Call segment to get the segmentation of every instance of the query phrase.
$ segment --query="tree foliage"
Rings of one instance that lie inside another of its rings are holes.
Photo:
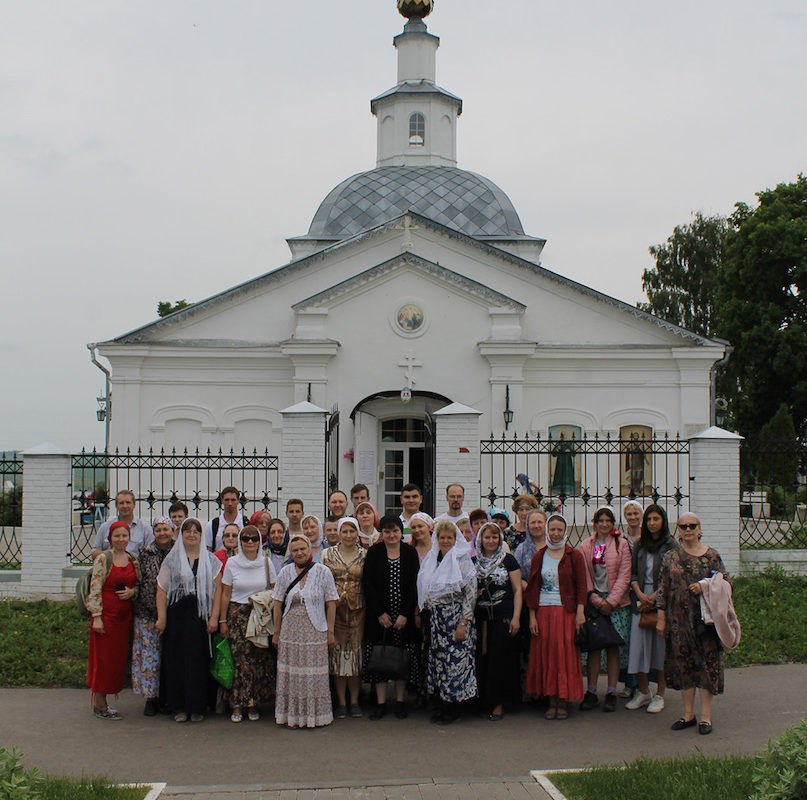
[[[642,286],[648,297],[648,302],[638,304],[641,309],[673,323],[705,336],[715,335],[716,320],[715,305],[719,269],[722,262],[727,228],[726,218],[719,216],[707,217],[698,211],[689,224],[676,227],[665,243],[650,247],[649,251],[656,261],[655,268],[643,270]]]
[[[734,351],[727,365],[724,384],[730,391],[733,416],[741,433],[755,435],[772,418],[782,402],[787,404],[799,434],[804,435],[807,422],[807,178],[800,174],[796,181],[757,193],[758,205],[754,208],[738,202],[730,219],[724,259],[720,271],[717,300],[718,334],[731,342]]]
[[[188,307],[191,304],[184,299],[180,299],[172,303],[171,301],[159,301],[157,305],[157,310],[158,316],[162,318]]]

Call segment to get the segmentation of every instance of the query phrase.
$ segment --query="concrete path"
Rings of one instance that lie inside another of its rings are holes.
[[[380,786],[394,784],[388,796],[444,799],[459,785],[486,783],[484,798],[524,796],[530,770],[619,763],[642,754],[659,757],[696,752],[711,754],[755,752],[807,714],[807,663],[743,668],[727,671],[726,694],[714,701],[714,733],[704,738],[691,729],[673,733],[668,728],[681,712],[679,693],[669,692],[667,708],[659,715],[627,711],[621,706],[615,714],[573,712],[566,722],[550,722],[529,708],[495,723],[472,717],[442,729],[429,724],[426,714],[418,713],[403,721],[389,718],[376,722],[348,719],[315,731],[279,729],[267,715],[260,722],[234,725],[225,717],[210,718],[199,724],[176,725],[169,717],[143,718],[141,699],[128,691],[122,693],[117,706],[125,718],[119,723],[92,719],[87,690],[0,689],[0,746],[17,745],[25,755],[27,764],[55,774],[103,773],[122,781],[166,781],[176,797],[204,796],[200,787],[229,787],[240,795],[219,788],[207,796],[237,800],[260,797],[300,800],[304,798],[384,797]],[[491,780],[510,794],[493,794]],[[178,794],[180,787],[191,787],[190,793]],[[337,794],[322,792],[339,786]]]

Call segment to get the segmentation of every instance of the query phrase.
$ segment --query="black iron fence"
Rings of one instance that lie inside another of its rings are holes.
[[[220,490],[233,485],[241,491],[240,505],[246,515],[250,515],[260,509],[267,509],[276,517],[278,512],[278,457],[265,452],[224,452],[131,451],[99,452],[93,451],[72,456],[72,512],[69,556],[73,564],[88,564],[98,528],[111,515],[115,514],[114,497],[119,490],[128,489],[134,493],[136,500],[135,516],[150,523],[155,516],[167,515],[169,506],[178,500],[187,504],[191,516],[196,516],[204,522],[220,513],[221,505]]]
[[[740,547],[750,549],[807,549],[807,442],[797,439],[771,439],[749,438],[741,443],[740,456],[741,475],[740,486]]]
[[[611,505],[620,518],[623,503],[635,499],[645,505],[653,501],[664,507],[672,524],[683,511],[690,509],[690,443],[678,437],[644,438],[637,436],[627,439],[599,435],[565,438],[519,436],[514,434],[480,441],[480,497],[491,507],[505,508],[514,522],[515,514],[511,510],[512,500],[520,494],[532,493],[544,508],[561,510],[570,525],[572,545],[591,534],[591,517],[599,505]]]
[[[21,562],[22,508],[23,476],[23,460],[15,453],[1,453],[0,458],[0,568],[18,568]]]

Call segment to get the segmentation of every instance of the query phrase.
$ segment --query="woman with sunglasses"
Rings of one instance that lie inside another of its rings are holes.
[[[220,634],[229,640],[234,666],[234,674],[232,688],[224,694],[232,709],[231,718],[232,723],[241,723],[243,716],[241,711],[245,708],[250,721],[257,721],[259,717],[258,706],[273,699],[275,684],[275,658],[271,648],[259,648],[246,638],[247,625],[252,610],[251,595],[271,589],[276,581],[275,571],[270,559],[261,553],[261,533],[256,526],[248,525],[240,531],[237,555],[227,559],[221,582],[221,595],[219,629]]]
[[[665,639],[664,673],[668,687],[681,691],[685,714],[670,727],[676,731],[696,726],[701,735],[708,735],[712,730],[711,706],[713,696],[724,692],[724,672],[722,647],[713,626],[703,624],[700,608],[701,587],[698,582],[719,572],[728,578],[723,562],[717,551],[701,542],[701,522],[694,513],[686,512],[679,517],[677,525],[682,548],[668,552],[663,561],[656,600],[658,612],[657,632]],[[698,723],[694,709],[696,689],[700,689],[701,715]]]

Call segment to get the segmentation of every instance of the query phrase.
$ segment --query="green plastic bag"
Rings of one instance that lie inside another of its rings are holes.
[[[213,654],[209,668],[209,673],[220,685],[226,689],[231,689],[233,683],[234,671],[234,664],[230,646],[227,639],[215,634],[213,638]]]

